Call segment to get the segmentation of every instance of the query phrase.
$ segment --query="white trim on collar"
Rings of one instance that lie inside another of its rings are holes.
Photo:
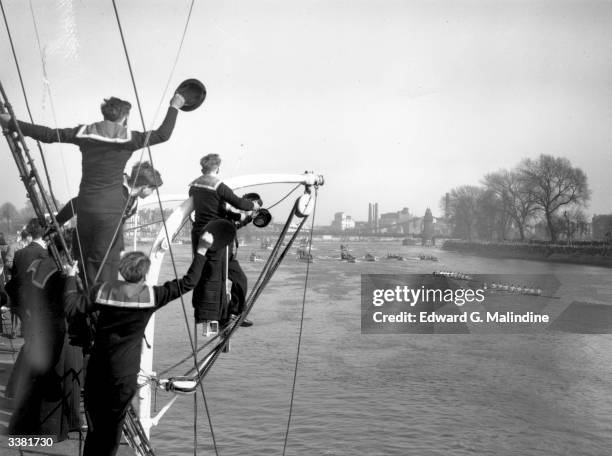
[[[77,138],[86,139],[91,139],[98,140],[103,142],[116,143],[125,143],[130,142],[132,138],[131,131],[127,129],[127,138],[123,139],[119,138],[111,138],[98,135],[94,134],[85,134],[84,131],[87,125],[83,125],[78,131],[76,135]]]
[[[104,288],[109,284],[105,282],[99,289],[96,296],[95,302],[102,305],[106,305],[114,307],[125,308],[137,309],[152,308],[156,307],[153,287],[149,285],[147,287],[149,290],[149,302],[127,302],[119,301],[112,299],[108,299],[102,298],[102,292]]]
[[[202,184],[198,182],[201,178],[201,177],[192,182],[189,186],[190,187],[203,188],[205,189],[216,190],[223,181],[220,179],[216,177],[214,177],[215,181],[214,185],[204,184]]]

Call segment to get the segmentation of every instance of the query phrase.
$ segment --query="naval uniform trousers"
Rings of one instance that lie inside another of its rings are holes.
[[[117,279],[120,254],[124,247],[123,234],[123,224],[121,214],[90,213],[79,209],[77,227],[81,250],[84,254],[85,268],[85,273],[87,277],[87,282],[90,287],[94,284],[94,280],[109,247],[110,249],[99,276],[97,282],[112,281]],[[112,245],[113,236],[118,228],[117,234]]]
[[[137,391],[137,373],[121,377],[114,377],[106,370],[101,369],[90,363],[87,370],[84,401],[87,407],[89,426],[83,454],[89,456],[114,456],[117,452],[122,437],[122,427],[128,407]]]
[[[200,279],[193,292],[194,312],[196,323],[200,323],[209,320],[223,321],[228,319],[230,314],[240,315],[245,309],[245,304],[248,282],[246,275],[237,260],[233,251],[229,252],[229,262],[227,268],[227,276],[225,278],[226,248],[214,251],[209,249],[206,256],[207,260]],[[232,282],[231,293],[231,302],[228,302],[225,290],[225,282],[228,278]],[[195,230],[192,234],[192,246],[196,245],[202,233]]]

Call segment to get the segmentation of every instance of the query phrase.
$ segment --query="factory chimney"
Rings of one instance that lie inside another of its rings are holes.
[[[373,219],[374,225],[374,232],[377,233],[378,233],[379,224],[378,217],[378,203],[375,203],[374,206],[374,212],[373,216],[374,220]]]

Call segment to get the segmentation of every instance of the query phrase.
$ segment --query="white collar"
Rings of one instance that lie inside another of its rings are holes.
[[[31,242],[36,243],[39,245],[44,249],[48,248],[47,247],[46,242],[44,240],[40,239],[41,240],[34,240]]]

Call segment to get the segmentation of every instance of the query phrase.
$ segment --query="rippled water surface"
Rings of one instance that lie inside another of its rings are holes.
[[[338,243],[315,242],[315,263],[311,264],[294,406],[286,455],[608,455],[612,446],[612,343],[609,335],[582,335],[551,332],[539,335],[361,335],[360,330],[360,273],[428,273],[441,267],[469,273],[555,274],[561,283],[560,300],[551,300],[549,311],[558,312],[575,300],[612,303],[612,277],[610,269],[526,261],[479,258],[419,247],[400,247],[398,242],[352,243],[353,254],[360,256],[368,252],[384,257],[389,251],[412,258],[407,261],[384,260],[351,264],[338,261]],[[206,378],[205,394],[220,455],[261,455],[282,454],[294,369],[306,266],[291,257],[284,262],[250,314],[255,326],[241,329],[233,339],[231,352],[223,355]],[[159,454],[193,455],[194,429],[194,396],[181,396],[153,432],[153,443]],[[190,351],[180,301],[175,302],[158,312],[155,345],[155,367],[159,372]],[[211,434],[201,395],[197,395],[197,428],[198,454],[213,454]],[[248,263],[251,246],[242,247],[238,255],[252,283],[263,263]],[[191,260],[188,246],[175,247],[181,273]],[[420,252],[440,257],[439,264],[415,259]],[[171,396],[159,392],[156,407],[161,408]],[[190,324],[193,319],[189,294],[185,300]],[[176,369],[176,375],[184,374],[189,365]],[[169,278],[170,266],[164,265],[165,278]]]

